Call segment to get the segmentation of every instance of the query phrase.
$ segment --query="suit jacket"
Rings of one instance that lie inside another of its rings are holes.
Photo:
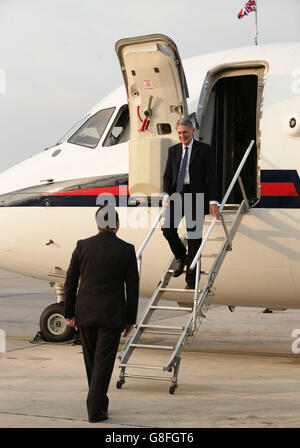
[[[65,318],[71,318],[75,316],[77,325],[86,326],[109,327],[124,328],[126,324],[134,324],[136,320],[139,294],[139,278],[135,251],[134,246],[120,239],[113,233],[109,231],[102,231],[96,235],[86,239],[78,241],[70,262],[65,283]],[[79,279],[80,277],[80,286],[77,294]]]
[[[191,153],[189,166],[190,186],[192,193],[204,193],[205,214],[209,214],[209,201],[217,201],[217,193],[216,170],[212,151],[209,145],[200,141],[194,140]],[[176,184],[180,167],[182,156],[182,143],[170,146],[165,170],[163,178],[163,188],[164,192],[170,195],[176,191]]]

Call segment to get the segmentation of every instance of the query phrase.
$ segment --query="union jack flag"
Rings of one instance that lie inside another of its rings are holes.
[[[241,19],[245,16],[247,16],[250,12],[254,12],[257,11],[257,7],[256,2],[255,0],[248,0],[244,7],[241,9],[237,16],[240,20]]]

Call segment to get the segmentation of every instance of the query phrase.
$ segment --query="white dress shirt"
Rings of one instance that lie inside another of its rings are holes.
[[[194,142],[194,140],[193,138],[188,146],[182,144],[182,157],[180,166],[179,171],[180,171],[184,156],[185,152],[184,148],[188,147],[188,156],[187,160],[186,169],[184,180],[184,184],[190,184],[189,167],[191,154],[193,142]]]
[[[184,179],[184,184],[190,184],[189,168],[191,153],[194,140],[193,138],[189,144],[190,145],[183,145],[182,143],[182,155],[181,162],[179,170],[180,172],[181,164],[182,164],[185,152],[184,148],[188,147],[188,156],[186,168],[186,171]],[[218,202],[216,201],[210,201],[209,204],[214,204],[218,205]]]

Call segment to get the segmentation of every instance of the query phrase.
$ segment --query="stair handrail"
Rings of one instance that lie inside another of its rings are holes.
[[[149,241],[157,226],[164,214],[165,210],[163,209],[162,209],[152,225],[148,233],[138,251],[136,255],[138,266],[139,275],[141,275],[142,260],[142,256],[143,252]]]
[[[241,161],[231,182],[229,186],[219,207],[220,212],[222,218],[222,212],[225,205],[229,197],[236,182],[239,178],[241,172],[250,153],[255,142],[256,141],[252,140],[251,141]],[[190,266],[190,269],[193,270],[198,262],[206,244],[215,226],[217,221],[215,216],[195,256]],[[244,191],[241,185],[242,192],[244,197]],[[225,230],[227,239],[228,239],[228,235]]]

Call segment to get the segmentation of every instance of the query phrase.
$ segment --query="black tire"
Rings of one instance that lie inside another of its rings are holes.
[[[118,381],[117,381],[116,385],[117,389],[121,389],[123,384],[124,384],[124,382],[120,380]]]
[[[73,336],[75,332],[75,329],[67,326],[64,316],[64,306],[63,302],[52,304],[45,309],[41,315],[40,320],[40,327],[43,338],[47,341],[52,342],[64,342],[70,340]]]

